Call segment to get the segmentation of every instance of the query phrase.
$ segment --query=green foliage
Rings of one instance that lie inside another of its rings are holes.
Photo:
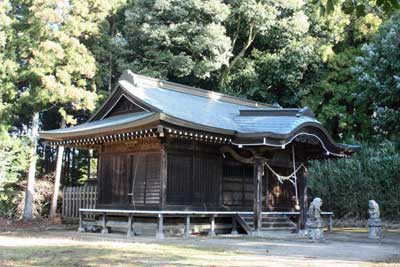
[[[362,139],[367,139],[373,132],[370,121],[371,113],[368,106],[357,98],[357,92],[359,92],[359,86],[354,77],[352,69],[355,63],[356,56],[361,54],[360,50],[356,48],[346,48],[346,50],[334,55],[326,64],[326,69],[320,73],[320,80],[310,85],[309,91],[302,99],[303,105],[310,106],[313,111],[317,114],[318,118],[333,136],[337,139],[341,140]]]
[[[399,0],[339,0],[316,0],[315,2],[319,4],[321,9],[321,14],[329,14],[335,10],[339,7],[347,13],[355,13],[359,17],[364,17],[368,9],[374,8],[381,9],[387,13],[391,13],[396,10],[400,9],[400,4]]]
[[[27,152],[28,144],[27,140],[10,136],[4,129],[0,129],[0,215],[4,214],[9,215],[15,206],[13,199],[15,195],[16,184],[23,179],[22,175],[25,171],[28,165],[28,157]]]
[[[11,192],[20,192],[25,186],[19,181],[26,168],[26,152],[29,142],[15,137],[27,135],[33,113],[41,111],[41,129],[55,129],[62,116],[70,124],[84,121],[105,94],[111,92],[120,73],[125,69],[155,77],[159,77],[270,103],[277,102],[284,106],[295,107],[302,105],[311,106],[318,118],[335,138],[341,141],[357,140],[370,141],[377,132],[382,138],[399,139],[400,56],[399,52],[400,18],[396,15],[381,26],[382,21],[395,12],[397,0],[356,0],[303,1],[299,0],[129,0],[90,0],[80,1],[34,0],[0,1],[0,142],[0,174],[5,182],[1,197],[8,205],[17,199]],[[88,175],[86,153],[68,150],[68,170],[64,182],[72,184],[83,182]],[[350,170],[355,176],[358,170],[356,165],[350,165]],[[327,162],[332,165],[350,161]],[[388,185],[376,185],[378,191]],[[47,159],[53,157],[47,152]],[[10,210],[15,211],[15,204]]]
[[[373,122],[374,128],[379,135],[390,139],[398,140],[400,136],[400,110],[399,110],[400,96],[400,15],[394,16],[383,25],[375,39],[369,44],[363,45],[362,49],[363,55],[357,58],[357,64],[354,70],[357,75],[358,81],[364,90],[357,95],[361,101],[368,103],[373,111]]]
[[[13,46],[11,45],[13,37],[14,31],[12,24],[14,21],[11,11],[12,6],[9,1],[1,1],[0,4],[0,75],[0,126],[6,122],[11,120],[11,115],[10,111],[12,110],[14,101],[17,93],[16,86],[14,82],[17,75],[17,69],[18,65],[15,59],[15,51]]]
[[[373,199],[379,203],[383,217],[393,219],[400,219],[400,178],[399,174],[400,166],[400,152],[394,143],[386,142],[379,145],[367,145],[363,147],[362,151],[356,154],[350,159],[343,159],[320,161],[313,161],[308,169],[309,182],[309,186],[312,197],[321,197],[324,202],[323,209],[335,212],[336,217],[348,217],[367,218],[368,200]]]
[[[174,78],[188,76],[192,76],[203,79],[210,76],[211,72],[220,69],[222,65],[226,65],[230,56],[231,43],[222,24],[228,17],[230,13],[229,6],[218,0],[191,0],[185,1],[139,0],[130,2],[124,13],[124,21],[120,28],[121,33],[114,38],[115,45],[120,51],[117,63],[119,71],[126,69],[156,77],[169,77]]]
[[[277,1],[273,2],[264,1],[264,14],[267,18],[257,22],[258,28],[263,29],[257,31],[247,26],[250,22],[241,22],[241,16],[233,17],[230,25],[237,23],[236,28],[229,31],[234,41],[237,52],[233,51],[234,56],[230,63],[229,71],[222,76],[223,81],[219,89],[232,94],[269,102],[278,102],[284,105],[295,106],[298,102],[299,88],[307,73],[319,59],[317,51],[317,39],[310,34],[310,23],[307,13],[306,7],[302,1]],[[252,14],[249,18],[256,17],[256,14]]]

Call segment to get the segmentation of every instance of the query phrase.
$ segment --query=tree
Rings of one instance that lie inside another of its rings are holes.
[[[173,0],[169,1],[153,0],[140,0],[130,2],[123,14],[124,18],[123,23],[119,28],[119,32],[114,39],[114,44],[120,50],[117,62],[120,71],[127,69],[154,77],[160,77],[174,79],[185,77],[192,77],[196,79],[204,79],[210,76],[210,73],[219,69],[224,65],[227,65],[230,56],[231,42],[222,23],[227,19],[230,13],[229,6],[218,0],[191,0],[185,1]]]
[[[360,47],[364,42],[371,39],[378,30],[382,20],[379,16],[373,13],[369,13],[365,17],[359,18],[354,15],[346,15],[340,10],[336,10],[335,13],[342,13],[347,19],[345,27],[346,31],[342,33],[338,43],[334,46],[326,48],[328,53],[322,55],[322,59],[324,64],[317,72],[312,82],[306,85],[302,98],[302,104],[310,106],[317,115],[318,118],[335,138],[344,141],[358,139],[368,140],[373,132],[370,117],[372,113],[369,104],[364,101],[360,101],[357,95],[362,88],[354,75],[353,68],[356,64],[356,58],[362,54]]]
[[[372,117],[374,129],[379,136],[397,140],[400,136],[400,112],[399,108],[400,98],[400,15],[394,15],[391,19],[386,22],[381,28],[378,34],[371,43],[362,45],[362,56],[357,58],[357,65],[354,70],[363,89],[357,96],[362,101],[369,104],[374,113]]]
[[[328,14],[332,12],[338,8],[340,8],[349,14],[355,12],[358,17],[363,17],[370,10],[374,8],[377,9],[383,9],[384,12],[389,13],[393,12],[400,8],[400,4],[399,0],[343,0],[316,0],[315,2],[319,4],[323,14]]]
[[[230,74],[226,76],[223,90],[231,94],[238,95],[272,103],[278,102],[286,106],[295,106],[299,105],[305,85],[313,81],[314,74],[319,69],[322,62],[323,54],[339,41],[347,23],[345,17],[335,13],[323,19],[319,16],[315,6],[299,1],[278,1],[270,2],[264,1],[265,5],[275,9],[276,16],[268,16],[270,20],[260,20],[266,24],[263,29],[255,38],[244,56],[239,58],[234,66],[231,65]],[[243,32],[240,36],[247,36]]]
[[[20,0],[13,2],[14,14],[17,19],[14,26],[19,37],[16,46],[18,67],[19,74],[17,78],[18,82],[19,102],[21,114],[32,114],[30,118],[26,118],[26,123],[30,125],[31,143],[30,164],[28,176],[27,195],[25,199],[24,219],[28,220],[32,218],[32,204],[36,165],[36,152],[38,132],[40,125],[40,112],[53,107],[61,107],[63,111],[68,109],[77,110],[82,109],[93,110],[97,101],[96,85],[93,81],[96,69],[95,60],[92,55],[82,43],[82,41],[98,33],[99,23],[105,19],[112,6],[112,2],[99,0],[62,2],[53,0],[30,1]],[[65,116],[67,123],[73,122],[72,116]]]
[[[228,33],[232,40],[232,55],[227,65],[223,66],[220,76],[218,80],[220,90],[227,91],[226,84],[230,72],[238,63],[240,59],[244,57],[246,53],[253,44],[257,36],[265,36],[277,22],[278,9],[272,2],[268,1],[244,0],[240,0],[238,1],[228,1],[232,10],[232,14],[226,24],[228,31]]]
[[[12,11],[12,4],[8,1],[0,1],[0,62],[1,60],[0,69],[0,127],[8,129],[7,128],[12,120],[13,106],[17,93],[17,88],[14,82],[17,76],[18,65],[16,61],[15,46],[14,38],[15,34],[12,25],[14,22]]]

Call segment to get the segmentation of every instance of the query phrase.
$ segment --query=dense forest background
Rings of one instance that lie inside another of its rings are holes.
[[[73,125],[84,121],[114,88],[121,72],[129,68],[133,72],[269,103],[277,103],[285,107],[310,106],[318,118],[338,142],[363,144],[364,152],[350,159],[312,163],[309,171],[311,195],[322,196],[326,207],[342,217],[350,216],[365,217],[368,198],[374,198],[383,205],[384,217],[400,218],[400,165],[399,152],[400,112],[400,18],[397,0],[371,1],[330,0],[325,1],[277,0],[66,0],[2,0],[0,7],[0,215],[20,217],[23,209],[27,175],[32,172],[37,179],[34,216],[46,214],[53,185],[56,156],[56,149],[38,141],[38,131]],[[87,151],[65,149],[63,161],[62,185],[79,185],[87,180],[92,155]]]

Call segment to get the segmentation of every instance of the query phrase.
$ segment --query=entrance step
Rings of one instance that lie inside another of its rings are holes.
[[[295,230],[297,226],[294,222],[291,221],[287,215],[283,214],[263,214],[262,219],[262,226],[261,230],[263,231],[276,230],[289,230],[287,231]],[[249,234],[254,228],[253,214],[240,214],[238,219],[239,225],[243,228],[245,232]]]

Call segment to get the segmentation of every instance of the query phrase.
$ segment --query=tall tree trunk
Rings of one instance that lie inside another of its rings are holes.
[[[55,176],[54,189],[52,199],[50,210],[50,218],[53,219],[56,217],[57,208],[57,204],[59,192],[61,175],[64,150],[64,146],[58,146],[57,151],[56,168],[55,172]],[[60,125],[62,129],[63,128],[65,127],[65,121],[63,118]]]
[[[109,51],[109,75],[108,88],[108,92],[111,93],[113,88],[112,89],[113,70],[113,51],[112,46],[111,49]],[[109,23],[109,36],[111,40],[115,35],[116,29],[115,15],[113,15],[108,19]]]
[[[25,202],[23,216],[24,221],[30,221],[33,217],[33,212],[34,190],[35,180],[36,168],[37,156],[36,152],[37,148],[39,127],[39,112],[35,112],[32,117],[31,138],[32,144],[30,150],[30,159],[29,170],[27,180],[27,185],[25,197]]]

